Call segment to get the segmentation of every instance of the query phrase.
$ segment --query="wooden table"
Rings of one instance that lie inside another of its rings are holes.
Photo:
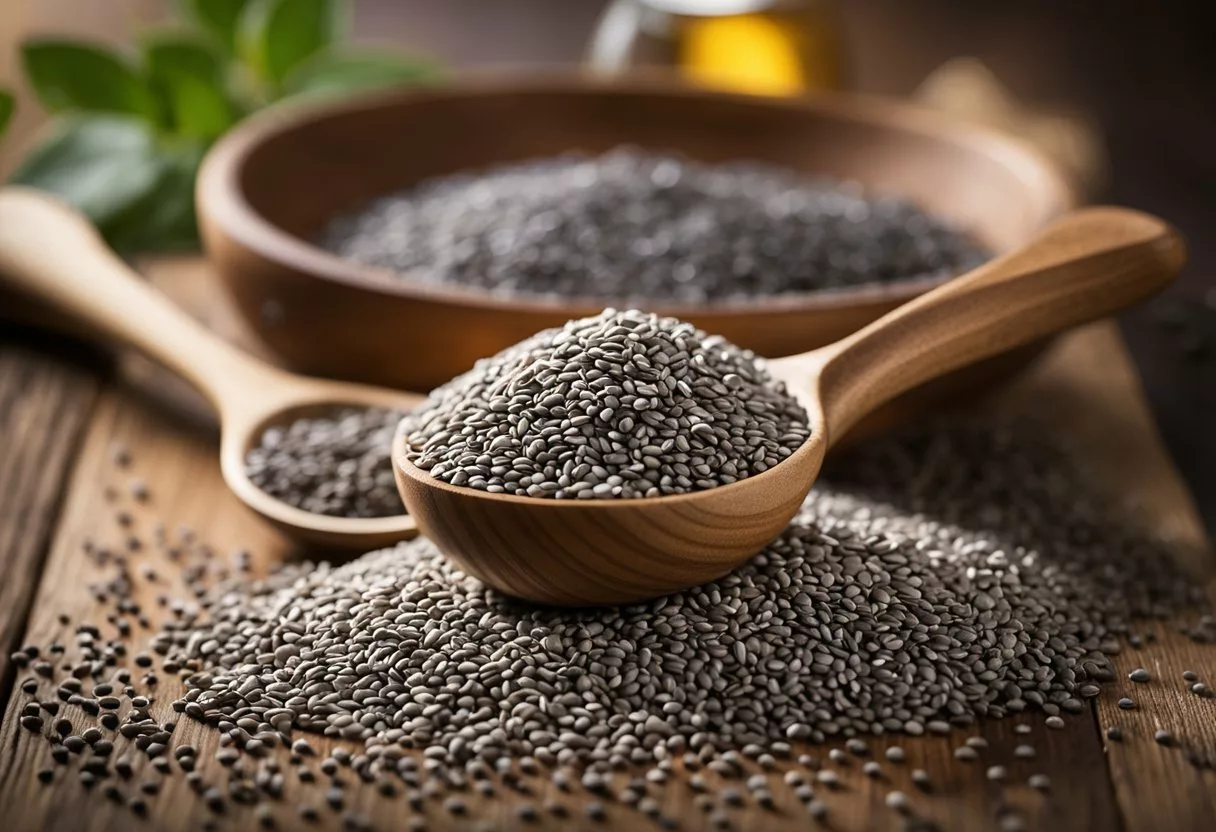
[[[124,535],[103,492],[107,484],[125,490],[135,476],[147,482],[153,496],[148,505],[124,502],[145,532],[155,520],[192,525],[223,554],[245,546],[255,553],[255,568],[299,555],[228,495],[217,472],[215,428],[192,401],[147,368],[125,362],[126,373],[109,374],[18,339],[11,328],[0,332],[0,585],[0,704],[6,706],[0,736],[0,823],[4,830],[69,829],[199,829],[211,815],[179,775],[167,779],[145,822],[80,786],[73,769],[59,769],[48,786],[35,777],[50,762],[46,742],[18,726],[19,711],[32,698],[15,687],[9,653],[21,644],[72,640],[58,616],[101,623],[104,613],[86,587],[101,576],[82,548],[85,540],[121,542]],[[1216,681],[1216,646],[1197,646],[1163,622],[1157,643],[1116,657],[1121,679],[1104,690],[1089,718],[1070,718],[1066,730],[1048,730],[1039,714],[989,722],[972,729],[992,743],[981,763],[957,763],[950,754],[963,735],[898,739],[910,756],[906,765],[884,764],[888,779],[874,781],[862,776],[859,762],[842,768],[843,789],[819,792],[830,807],[825,823],[815,826],[778,776],[773,779],[778,811],[731,809],[736,829],[820,828],[838,830],[900,829],[904,821],[882,803],[890,787],[910,794],[916,814],[943,829],[999,829],[1001,815],[1013,808],[1026,816],[1028,829],[1152,831],[1216,830],[1216,701],[1183,693],[1181,672],[1190,668]],[[1141,519],[1171,553],[1210,576],[1206,543],[1189,496],[1164,452],[1115,327],[1102,323],[1064,338],[1044,360],[999,396],[998,407],[1039,413],[1079,445],[1097,472],[1124,498],[1128,515]],[[152,279],[222,332],[240,340],[241,334],[214,293],[205,268],[192,260],[154,264]],[[573,809],[569,821],[518,822],[508,792],[489,802],[470,795],[470,817],[458,825],[472,829],[477,818],[497,819],[497,827],[609,828],[584,819],[578,795],[561,796]],[[369,786],[351,786],[349,803],[384,829],[403,828],[410,813],[402,798],[384,799]],[[173,738],[199,747],[200,770],[219,785],[216,733],[183,718]],[[705,826],[705,817],[693,808],[691,790],[677,782],[664,790],[664,810],[689,830]],[[1130,685],[1121,676],[1134,666],[1145,666],[1158,681],[1135,690],[1148,706],[1135,712],[1120,712],[1114,704]],[[291,805],[303,788],[287,765],[287,791],[276,812],[281,830],[301,827]],[[162,677],[152,714],[165,719],[181,683]],[[222,828],[256,829],[252,810],[237,807],[218,819]],[[635,811],[609,804],[611,825],[650,824]],[[109,459],[114,443],[131,447],[135,462],[129,471],[118,470]],[[986,781],[985,765],[1009,761],[1010,779],[1004,786]],[[914,767],[926,768],[934,783],[932,794],[921,794],[908,780]],[[424,808],[432,828],[446,828],[452,820],[436,802]],[[1032,771],[1050,775],[1053,789],[1042,795],[1025,785]],[[1183,739],[1183,747],[1163,748],[1151,739],[1161,726]],[[1025,741],[1039,750],[1036,761],[1013,761],[1012,749]],[[1126,741],[1107,744],[1101,732],[1112,723],[1123,727]],[[339,816],[322,808],[322,829],[341,829]],[[140,598],[152,618],[163,613],[147,590]],[[538,806],[552,788],[542,779],[532,781]],[[885,737],[869,744],[878,753],[893,741]],[[62,713],[79,723],[81,712],[69,706]],[[1015,734],[1018,724],[1031,725],[1030,735]],[[826,747],[810,752],[826,759]]]

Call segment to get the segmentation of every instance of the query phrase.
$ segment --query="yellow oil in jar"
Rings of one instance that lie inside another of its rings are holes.
[[[677,15],[670,31],[676,40],[675,54],[680,75],[691,82],[714,88],[763,95],[794,95],[813,91],[837,89],[842,85],[841,46],[837,23],[822,2],[776,3],[770,8],[748,13],[715,16]]]

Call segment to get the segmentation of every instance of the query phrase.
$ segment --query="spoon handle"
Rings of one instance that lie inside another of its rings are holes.
[[[903,392],[963,366],[1040,339],[1061,330],[1112,314],[1161,290],[1178,274],[1185,260],[1185,244],[1166,222],[1140,212],[1116,207],[1093,207],[1071,213],[1043,230],[1024,247],[984,265],[899,308],[834,345],[791,361],[807,360],[819,368],[819,391],[830,440],[847,432],[850,427],[876,407]]]
[[[216,406],[266,385],[277,371],[252,360],[207,330],[149,285],[108,248],[94,227],[81,215],[56,199],[33,189],[11,187],[0,189],[0,280],[37,299],[51,303],[58,310],[107,337],[128,344],[169,367],[199,388]]]

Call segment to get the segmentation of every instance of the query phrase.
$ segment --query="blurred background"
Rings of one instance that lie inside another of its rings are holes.
[[[1216,524],[1216,377],[1216,238],[1209,229],[1216,218],[1216,64],[1211,53],[1210,4],[1175,0],[1144,3],[1103,0],[918,0],[855,0],[798,4],[799,12],[760,32],[638,25],[639,16],[680,10],[681,0],[655,0],[642,10],[622,2],[610,15],[604,0],[356,0],[351,37],[358,43],[385,44],[456,70],[580,64],[592,50],[603,67],[643,63],[677,64],[676,71],[707,83],[795,95],[827,86],[903,97],[914,94],[947,110],[969,100],[968,115],[1026,135],[1068,167],[1088,199],[1131,205],[1163,216],[1184,231],[1191,248],[1190,266],[1168,295],[1126,316],[1123,326],[1171,452],[1197,495],[1210,528]],[[175,14],[172,0],[1,0],[0,5],[0,86],[13,89],[18,105],[0,153],[0,177],[9,174],[36,143],[47,117],[21,76],[18,44],[31,35],[75,36],[125,46]],[[714,57],[726,53],[764,52],[764,60],[723,67]]]

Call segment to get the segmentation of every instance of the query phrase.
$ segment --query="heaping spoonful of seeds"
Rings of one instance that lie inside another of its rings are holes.
[[[225,482],[243,502],[292,538],[322,546],[365,551],[416,535],[416,526],[390,490],[385,495],[373,472],[345,469],[362,464],[358,459],[336,461],[315,445],[326,437],[354,444],[392,437],[380,426],[389,413],[410,411],[422,398],[399,391],[295,375],[260,362],[215,336],[144,282],[107,248],[94,228],[80,214],[41,192],[20,188],[0,189],[0,280],[65,313],[88,330],[136,348],[187,379],[211,401],[219,413],[222,430],[220,461]],[[312,471],[291,458],[293,450],[312,450]],[[372,494],[342,494],[363,484]],[[348,479],[336,488],[325,479]]]
[[[465,571],[504,592],[534,601],[559,604],[602,604],[644,600],[721,577],[772,541],[794,516],[816,478],[828,447],[876,406],[936,376],[1131,305],[1167,285],[1184,263],[1184,243],[1165,222],[1121,207],[1078,210],[1043,230],[1028,244],[922,296],[839,342],[805,354],[767,361],[675,319],[613,310],[532,336],[446,384],[403,420],[394,444],[394,467],[402,497],[420,529]]]

